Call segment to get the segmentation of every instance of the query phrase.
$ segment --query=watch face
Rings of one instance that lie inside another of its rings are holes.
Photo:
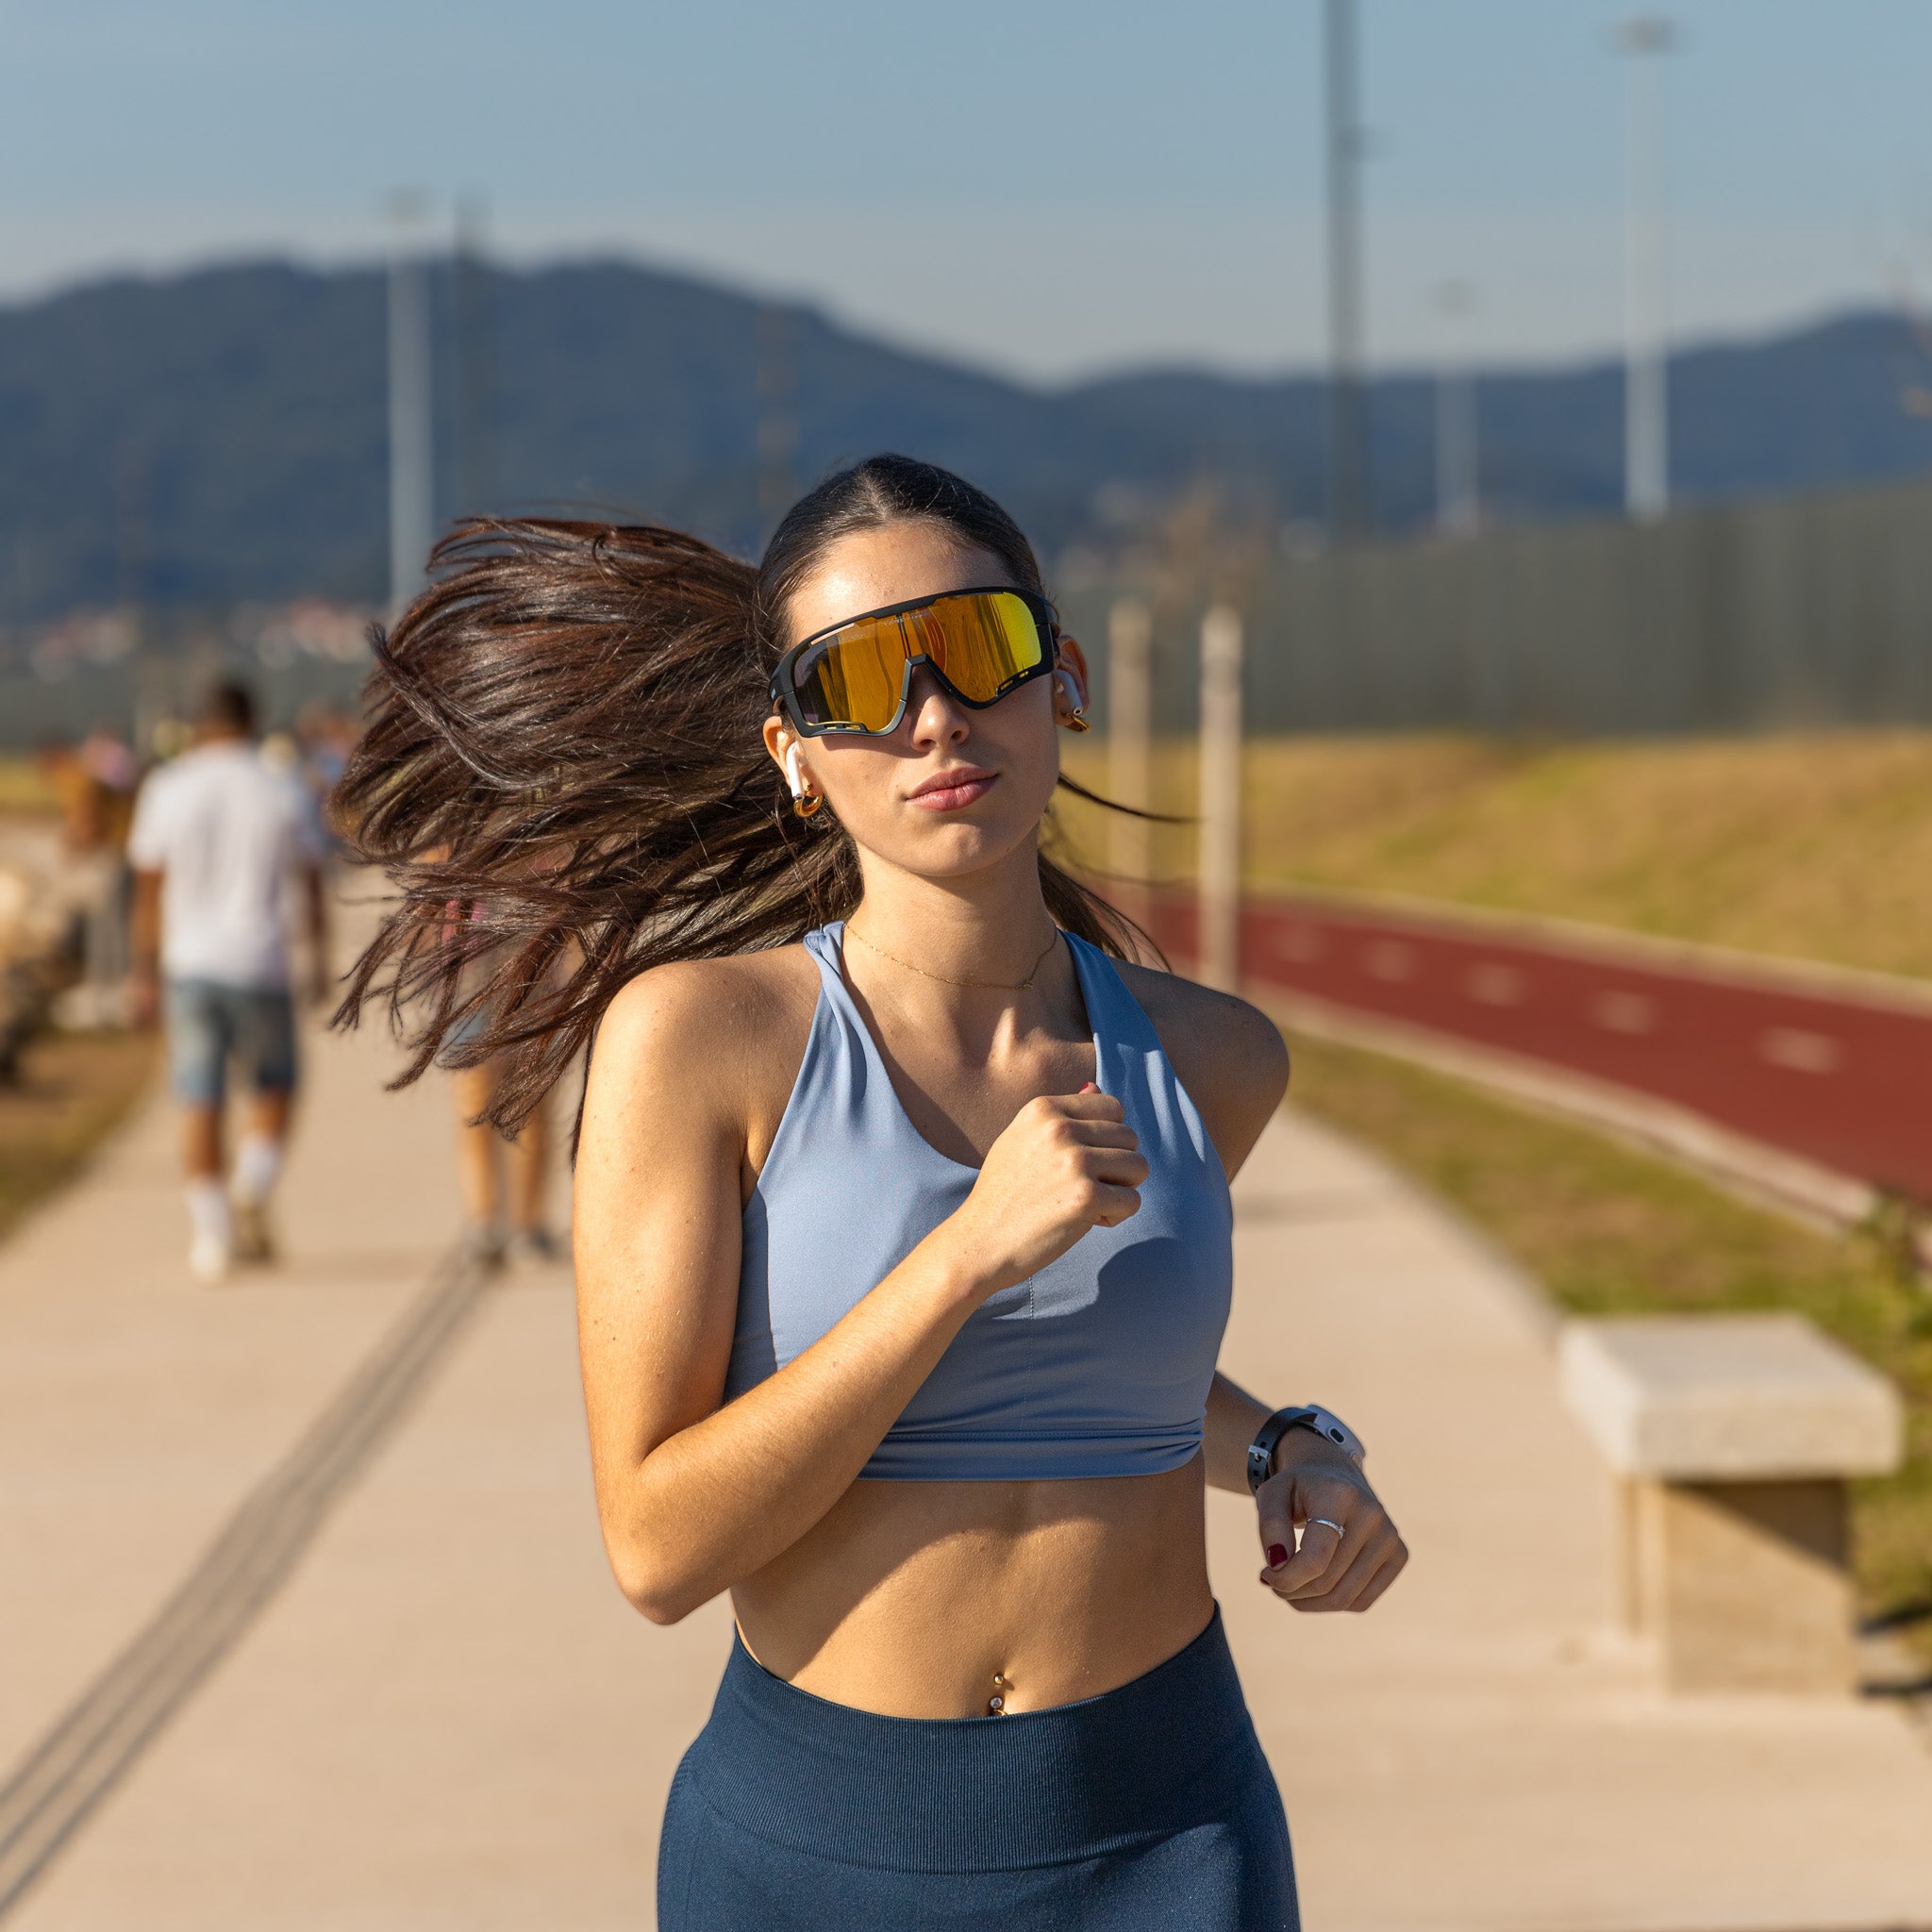
[[[1339,1447],[1359,1466],[1365,1458],[1365,1447],[1342,1420],[1331,1411],[1317,1407],[1311,1410],[1311,1424],[1317,1432]]]

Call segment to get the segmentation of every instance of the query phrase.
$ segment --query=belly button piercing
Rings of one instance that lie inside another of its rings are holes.
[[[1006,1716],[1006,1690],[1010,1688],[1003,1674],[995,1673],[992,1677],[993,1690],[988,1701],[988,1716]]]

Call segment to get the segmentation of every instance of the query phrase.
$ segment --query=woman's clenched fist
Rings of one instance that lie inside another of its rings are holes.
[[[947,1237],[959,1241],[975,1287],[982,1297],[1022,1281],[1064,1254],[1093,1225],[1115,1226],[1139,1210],[1139,1189],[1150,1172],[1119,1101],[1090,1083],[1074,1095],[1039,1097],[1026,1104],[991,1147],[968,1200],[944,1225]]]

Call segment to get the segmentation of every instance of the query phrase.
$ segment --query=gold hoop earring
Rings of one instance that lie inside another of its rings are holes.
[[[802,792],[793,798],[792,808],[796,816],[802,819],[808,819],[818,813],[824,802],[821,795],[806,792]]]
[[[1069,716],[1061,722],[1064,727],[1075,733],[1085,733],[1091,730],[1091,724],[1080,708],[1073,707]]]

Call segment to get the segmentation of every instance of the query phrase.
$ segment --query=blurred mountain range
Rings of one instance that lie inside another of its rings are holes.
[[[815,313],[630,264],[592,263],[521,273],[477,267],[434,271],[440,510],[589,506],[677,523],[741,551],[754,551],[776,504],[842,458],[895,447],[957,467],[1004,499],[1051,555],[1116,543],[1208,483],[1232,514],[1313,527],[1322,514],[1323,388],[1315,375],[1261,381],[1174,370],[1039,389],[880,343]],[[267,262],[87,286],[0,311],[0,623],[120,604],[207,608],[309,595],[374,605],[386,591],[385,291],[379,269],[321,272]],[[1695,348],[1673,361],[1674,472],[1683,497],[1706,499],[1868,481],[1932,467],[1932,357],[1909,322],[1894,314],[1856,312],[1769,341]],[[1511,522],[1613,510],[1621,496],[1622,375],[1609,365],[1483,374],[1478,382],[1486,507]],[[1432,512],[1434,391],[1427,375],[1391,375],[1373,384],[1371,404],[1377,525],[1394,534],[1421,525]]]

